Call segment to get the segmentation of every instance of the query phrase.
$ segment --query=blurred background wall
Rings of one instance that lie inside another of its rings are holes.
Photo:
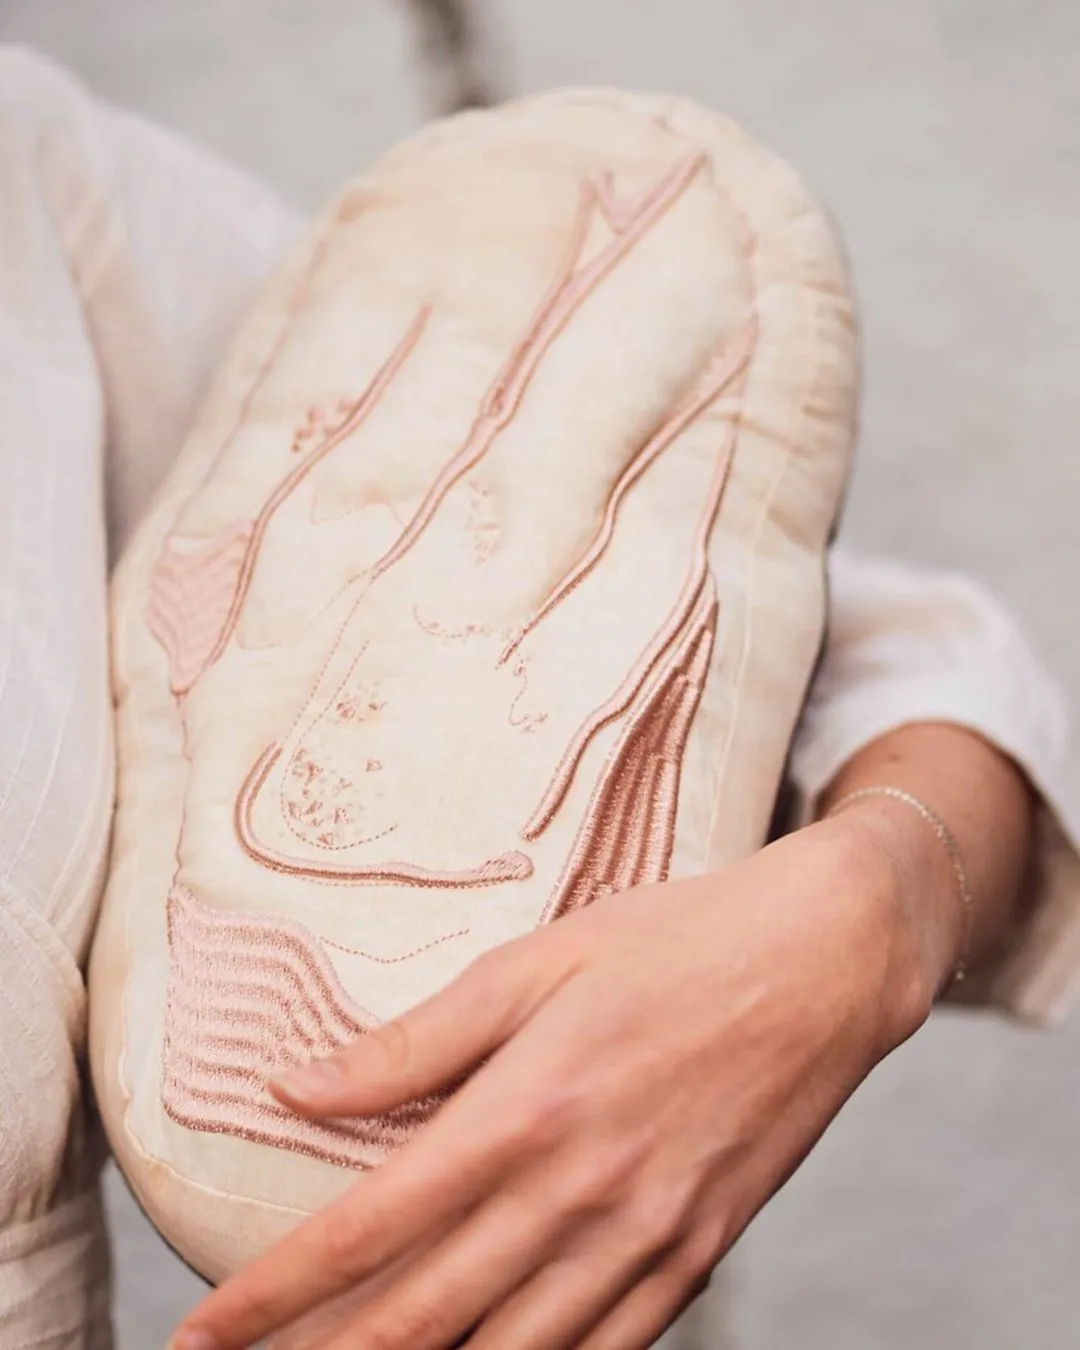
[[[735,115],[800,168],[835,212],[849,245],[863,316],[866,364],[861,462],[845,525],[847,539],[863,547],[961,567],[989,582],[1020,615],[1075,699],[1080,689],[1080,373],[1080,3],[1064,0],[481,0],[481,59],[457,83],[511,94],[563,83],[617,83],[684,93]],[[792,1184],[755,1225],[735,1256],[739,1341],[744,1350],[1071,1350],[1080,1345],[1080,1022],[1044,1037],[986,1018],[944,1013],[869,1082]],[[423,74],[412,0],[0,0],[0,40],[31,42],[71,66],[99,91],[218,148],[309,208],[455,92],[455,81]],[[118,1184],[112,1187],[121,1350],[155,1348],[200,1288],[151,1234]],[[1080,806],[1080,767],[1074,761],[1065,791]]]

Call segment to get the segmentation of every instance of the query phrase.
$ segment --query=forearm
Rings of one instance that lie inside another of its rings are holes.
[[[952,832],[960,851],[972,902],[968,913],[948,852],[927,821],[906,803],[883,795],[867,796],[845,807],[831,822],[834,828],[861,832],[883,856],[897,882],[899,902],[917,937],[928,987],[940,991],[961,960],[971,969],[1000,943],[1015,915],[1031,841],[1033,809],[1031,794],[1023,775],[1007,758],[980,737],[955,725],[926,723],[902,727],[872,742],[849,761],[830,785],[819,804],[819,815],[826,818],[844,798],[865,787],[890,786],[909,792],[936,813]]]

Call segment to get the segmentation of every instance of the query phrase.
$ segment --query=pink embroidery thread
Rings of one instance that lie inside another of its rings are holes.
[[[634,224],[635,220],[649,211],[658,203],[664,192],[664,180],[647,188],[635,199],[620,201],[615,196],[613,173],[609,170],[603,172],[596,181],[595,188],[598,206],[613,231],[621,236]]]
[[[501,545],[500,523],[492,508],[492,490],[471,479],[468,484],[470,495],[467,528],[472,540],[472,556],[474,564],[478,566],[485,564],[498,552]]]
[[[696,533],[691,568],[677,601],[662,625],[620,688],[587,718],[564,753],[543,799],[523,830],[522,837],[530,841],[537,839],[551,822],[565,797],[584,751],[597,732],[624,712],[636,696],[650,672],[684,626],[700,595],[708,573],[708,542],[720,505],[734,453],[738,424],[737,415],[727,423],[724,443]],[[744,365],[742,379],[747,377]],[[756,336],[756,320],[752,329]]]
[[[532,733],[547,720],[547,712],[528,712],[522,713],[518,711],[519,705],[528,692],[529,686],[528,664],[523,658],[515,665],[514,674],[521,682],[521,687],[512,702],[508,714],[508,721],[511,726],[527,734]]]
[[[398,827],[396,823],[368,834],[343,840],[338,836],[345,826],[355,824],[352,813],[344,803],[333,801],[353,787],[352,781],[339,778],[337,783],[326,781],[325,771],[302,752],[300,746],[290,760],[287,774],[283,775],[279,796],[279,802],[282,818],[292,834],[302,842],[327,851],[340,851],[378,841],[394,833]],[[312,787],[318,788],[322,794],[315,798]]]
[[[674,839],[682,755],[707,677],[716,628],[717,604],[711,585],[703,596],[668,669],[654,680],[652,689],[642,698],[640,711],[632,715],[585,812],[573,850],[547,904],[542,922],[549,922],[592,901],[599,896],[665,880]]]
[[[146,619],[151,631],[169,658],[171,691],[178,697],[186,696],[208,664],[227,619],[255,524],[247,520],[228,529],[194,553],[180,552],[167,542],[153,570]]]
[[[308,1121],[276,1102],[265,1085],[272,1076],[311,1058],[328,1056],[379,1023],[350,999],[312,934],[298,924],[284,920],[221,913],[201,903],[186,887],[175,883],[168,901],[170,956],[162,1077],[164,1111],[177,1123],[197,1131],[224,1134],[287,1149],[342,1166],[367,1167],[378,1164],[426,1121],[444,1098],[430,1097],[377,1117],[329,1123]]]
[[[234,527],[233,535],[245,534],[245,548],[238,567],[231,573],[233,584],[228,606],[212,644],[202,656],[202,664],[192,673],[192,653],[186,649],[181,654],[186,658],[184,692],[189,691],[203,671],[219,659],[237,623],[266,530],[278,508],[324,456],[357,428],[378,402],[417,343],[430,316],[430,306],[423,306],[392,353],[342,419],[328,430],[319,445],[277,485],[253,522]],[[196,598],[187,594],[188,586],[200,580],[198,573],[177,572],[172,560],[178,556],[168,543],[155,566],[151,587],[151,611],[155,617],[155,633],[184,632],[183,613],[197,607]],[[218,607],[222,602],[220,584],[214,592]],[[213,579],[219,584],[225,574],[219,569]],[[159,585],[158,572],[164,567],[164,574]],[[179,681],[174,671],[174,691]]]
[[[412,611],[413,617],[416,624],[426,635],[447,641],[465,641],[476,637],[491,636],[492,630],[488,625],[467,623],[464,628],[455,630],[446,629],[436,620],[429,620],[422,617],[418,611],[418,607],[414,605]]]
[[[595,568],[612,539],[619,509],[628,492],[646,470],[724,391],[745,368],[753,350],[754,326],[750,325],[740,336],[732,353],[721,352],[709,365],[694,391],[682,406],[673,413],[627,465],[614,487],[608,501],[600,528],[586,552],[570,571],[553,589],[500,655],[500,664],[505,663],[528,635]]]
[[[369,569],[369,586],[404,557],[426,527],[452,486],[470,471],[512,419],[545,352],[589,294],[690,185],[706,158],[698,151],[675,164],[629,211],[614,239],[583,267],[578,264],[601,193],[591,179],[583,185],[578,213],[571,231],[570,246],[558,277],[540,303],[517,346],[486,395],[466,440],[438,475],[395,544]],[[248,775],[236,808],[237,835],[249,855],[269,866],[307,876],[331,876],[436,885],[488,885],[532,875],[532,862],[517,850],[462,872],[433,872],[405,862],[356,868],[301,861],[267,848],[256,840],[251,822],[254,801],[281,749],[272,745]],[[345,618],[338,642],[359,604],[359,599]]]
[[[265,1089],[266,1077],[296,1062],[327,1053],[377,1024],[351,1001],[314,936],[294,922],[219,913],[176,884],[169,900],[170,969],[162,1091],[167,1114],[182,1125],[286,1148],[342,1165],[367,1166],[380,1161],[430,1115],[443,1098],[429,1098],[377,1119],[326,1125],[302,1120],[278,1105]],[[707,558],[708,540],[721,500],[737,432],[732,420],[695,541],[695,558],[677,603],[617,693],[587,720],[568,749],[525,837],[537,837],[559,808],[586,745],[598,729],[637,704],[598,785],[544,916],[545,922],[602,894],[666,875],[673,841],[682,756],[708,671],[716,627],[716,600]],[[447,491],[475,464],[514,415],[540,359],[582,300],[690,183],[706,157],[695,153],[633,202],[617,202],[610,175],[584,186],[566,262],[487,396],[465,443],[440,473],[397,541],[368,574],[372,580],[402,558],[429,522]],[[252,768],[235,802],[234,826],[247,854],[273,869],[339,885],[367,880],[416,885],[484,885],[531,876],[532,862],[516,851],[463,872],[437,872],[393,862],[359,869],[299,862],[259,845],[250,819],[255,798],[283,750],[271,744]],[[595,566],[611,539],[620,502],[647,466],[749,364],[752,337],[745,353],[706,371],[703,386],[643,447],[613,489],[597,536],[578,563],[548,596],[500,659],[506,661],[528,632]],[[235,567],[230,606],[207,665],[219,656],[237,619],[269,516],[315,461],[355,427],[385,386],[418,338],[428,313],[424,310],[370,388],[269,500],[256,522],[236,527],[247,532],[242,560]],[[579,261],[597,208],[617,237],[580,270]],[[465,928],[394,959],[354,953],[386,965],[467,933]],[[167,601],[157,624],[167,637],[181,629]],[[187,679],[198,658],[177,662]],[[258,382],[240,410],[242,422]]]
[[[279,807],[282,819],[292,834],[302,842],[331,851],[338,851],[374,842],[395,832],[398,827],[396,823],[362,836],[342,840],[338,836],[345,825],[355,825],[355,804],[340,799],[354,786],[353,780],[339,776],[336,783],[329,779],[325,771],[306,751],[302,741],[294,751],[279,788]],[[378,685],[368,686],[362,700],[342,694],[369,645],[365,642],[326,706],[308,729],[307,736],[332,713],[342,722],[362,722],[380,713],[386,704],[378,698]],[[365,772],[382,770],[382,762],[368,758]],[[337,647],[336,643],[320,673],[320,681]],[[300,721],[298,716],[286,738],[291,737]],[[311,790],[317,783],[322,793],[317,797]],[[336,805],[330,806],[328,799],[338,798]]]
[[[347,947],[324,938],[322,944],[345,954],[357,956],[381,965],[390,965],[402,963],[435,948],[460,937],[467,936],[471,931],[469,926],[443,935],[409,951],[392,957],[381,956],[359,949]]]
[[[274,870],[288,874],[315,878],[333,877],[355,883],[375,882],[393,884],[457,888],[494,885],[505,881],[522,880],[532,875],[534,866],[526,854],[515,850],[486,861],[476,867],[454,871],[429,869],[405,862],[362,863],[338,864],[320,860],[305,861],[280,853],[259,841],[253,828],[252,815],[254,801],[281,753],[280,745],[271,745],[254,765],[240,791],[235,804],[234,823],[236,835],[245,852],[254,860]]]
[[[639,203],[633,215],[605,248],[579,270],[578,264],[598,198],[598,187],[589,180],[584,186],[568,253],[560,274],[538,308],[521,341],[491,387],[463,445],[441,471],[397,541],[371,569],[372,582],[396,563],[416,542],[450,488],[482,458],[500,431],[510,423],[534,374],[548,348],[589,294],[650,228],[680,197],[703,165],[705,154],[698,152],[677,163]]]

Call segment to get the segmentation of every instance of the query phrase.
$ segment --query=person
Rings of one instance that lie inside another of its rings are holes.
[[[176,1332],[176,1350],[243,1347],[301,1317],[324,1318],[328,1345],[527,1347],[645,1347],[661,1334],[874,1065],[922,1023],[939,993],[960,973],[962,994],[1040,1021],[1060,1012],[1080,963],[1080,870],[1063,821],[1057,777],[1064,740],[1061,700],[1009,619],[972,583],[913,567],[872,562],[835,550],[829,642],[791,755],[797,827],[725,872],[607,901],[494,952],[427,1005],[276,1089],[295,1109],[318,1116],[380,1109],[487,1061],[428,1129],[379,1172],[211,1295]],[[170,135],[97,101],[67,74],[28,52],[0,51],[0,739],[0,1324],[5,1345],[102,1350],[109,1344],[107,1249],[99,1189],[102,1150],[82,1074],[86,1008],[82,974],[106,864],[112,790],[106,587],[108,569],[171,460],[234,323],[302,223],[261,186]],[[672,1344],[717,1347],[723,1336],[705,1299]]]

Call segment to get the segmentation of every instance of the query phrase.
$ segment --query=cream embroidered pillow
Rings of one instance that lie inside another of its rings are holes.
[[[271,284],[244,328],[174,471],[118,572],[113,595],[120,776],[113,868],[92,967],[92,1062],[103,1114],[121,1167],[159,1229],[197,1269],[216,1280],[340,1191],[421,1123],[432,1104],[332,1127],[296,1119],[266,1093],[267,1075],[363,1033],[453,979],[478,953],[612,891],[718,867],[761,844],[823,629],[823,556],[848,471],[856,378],[851,300],[832,232],[794,174],[729,122],[682,102],[604,92],[565,92],[436,125],[390,153],[351,187]]]

